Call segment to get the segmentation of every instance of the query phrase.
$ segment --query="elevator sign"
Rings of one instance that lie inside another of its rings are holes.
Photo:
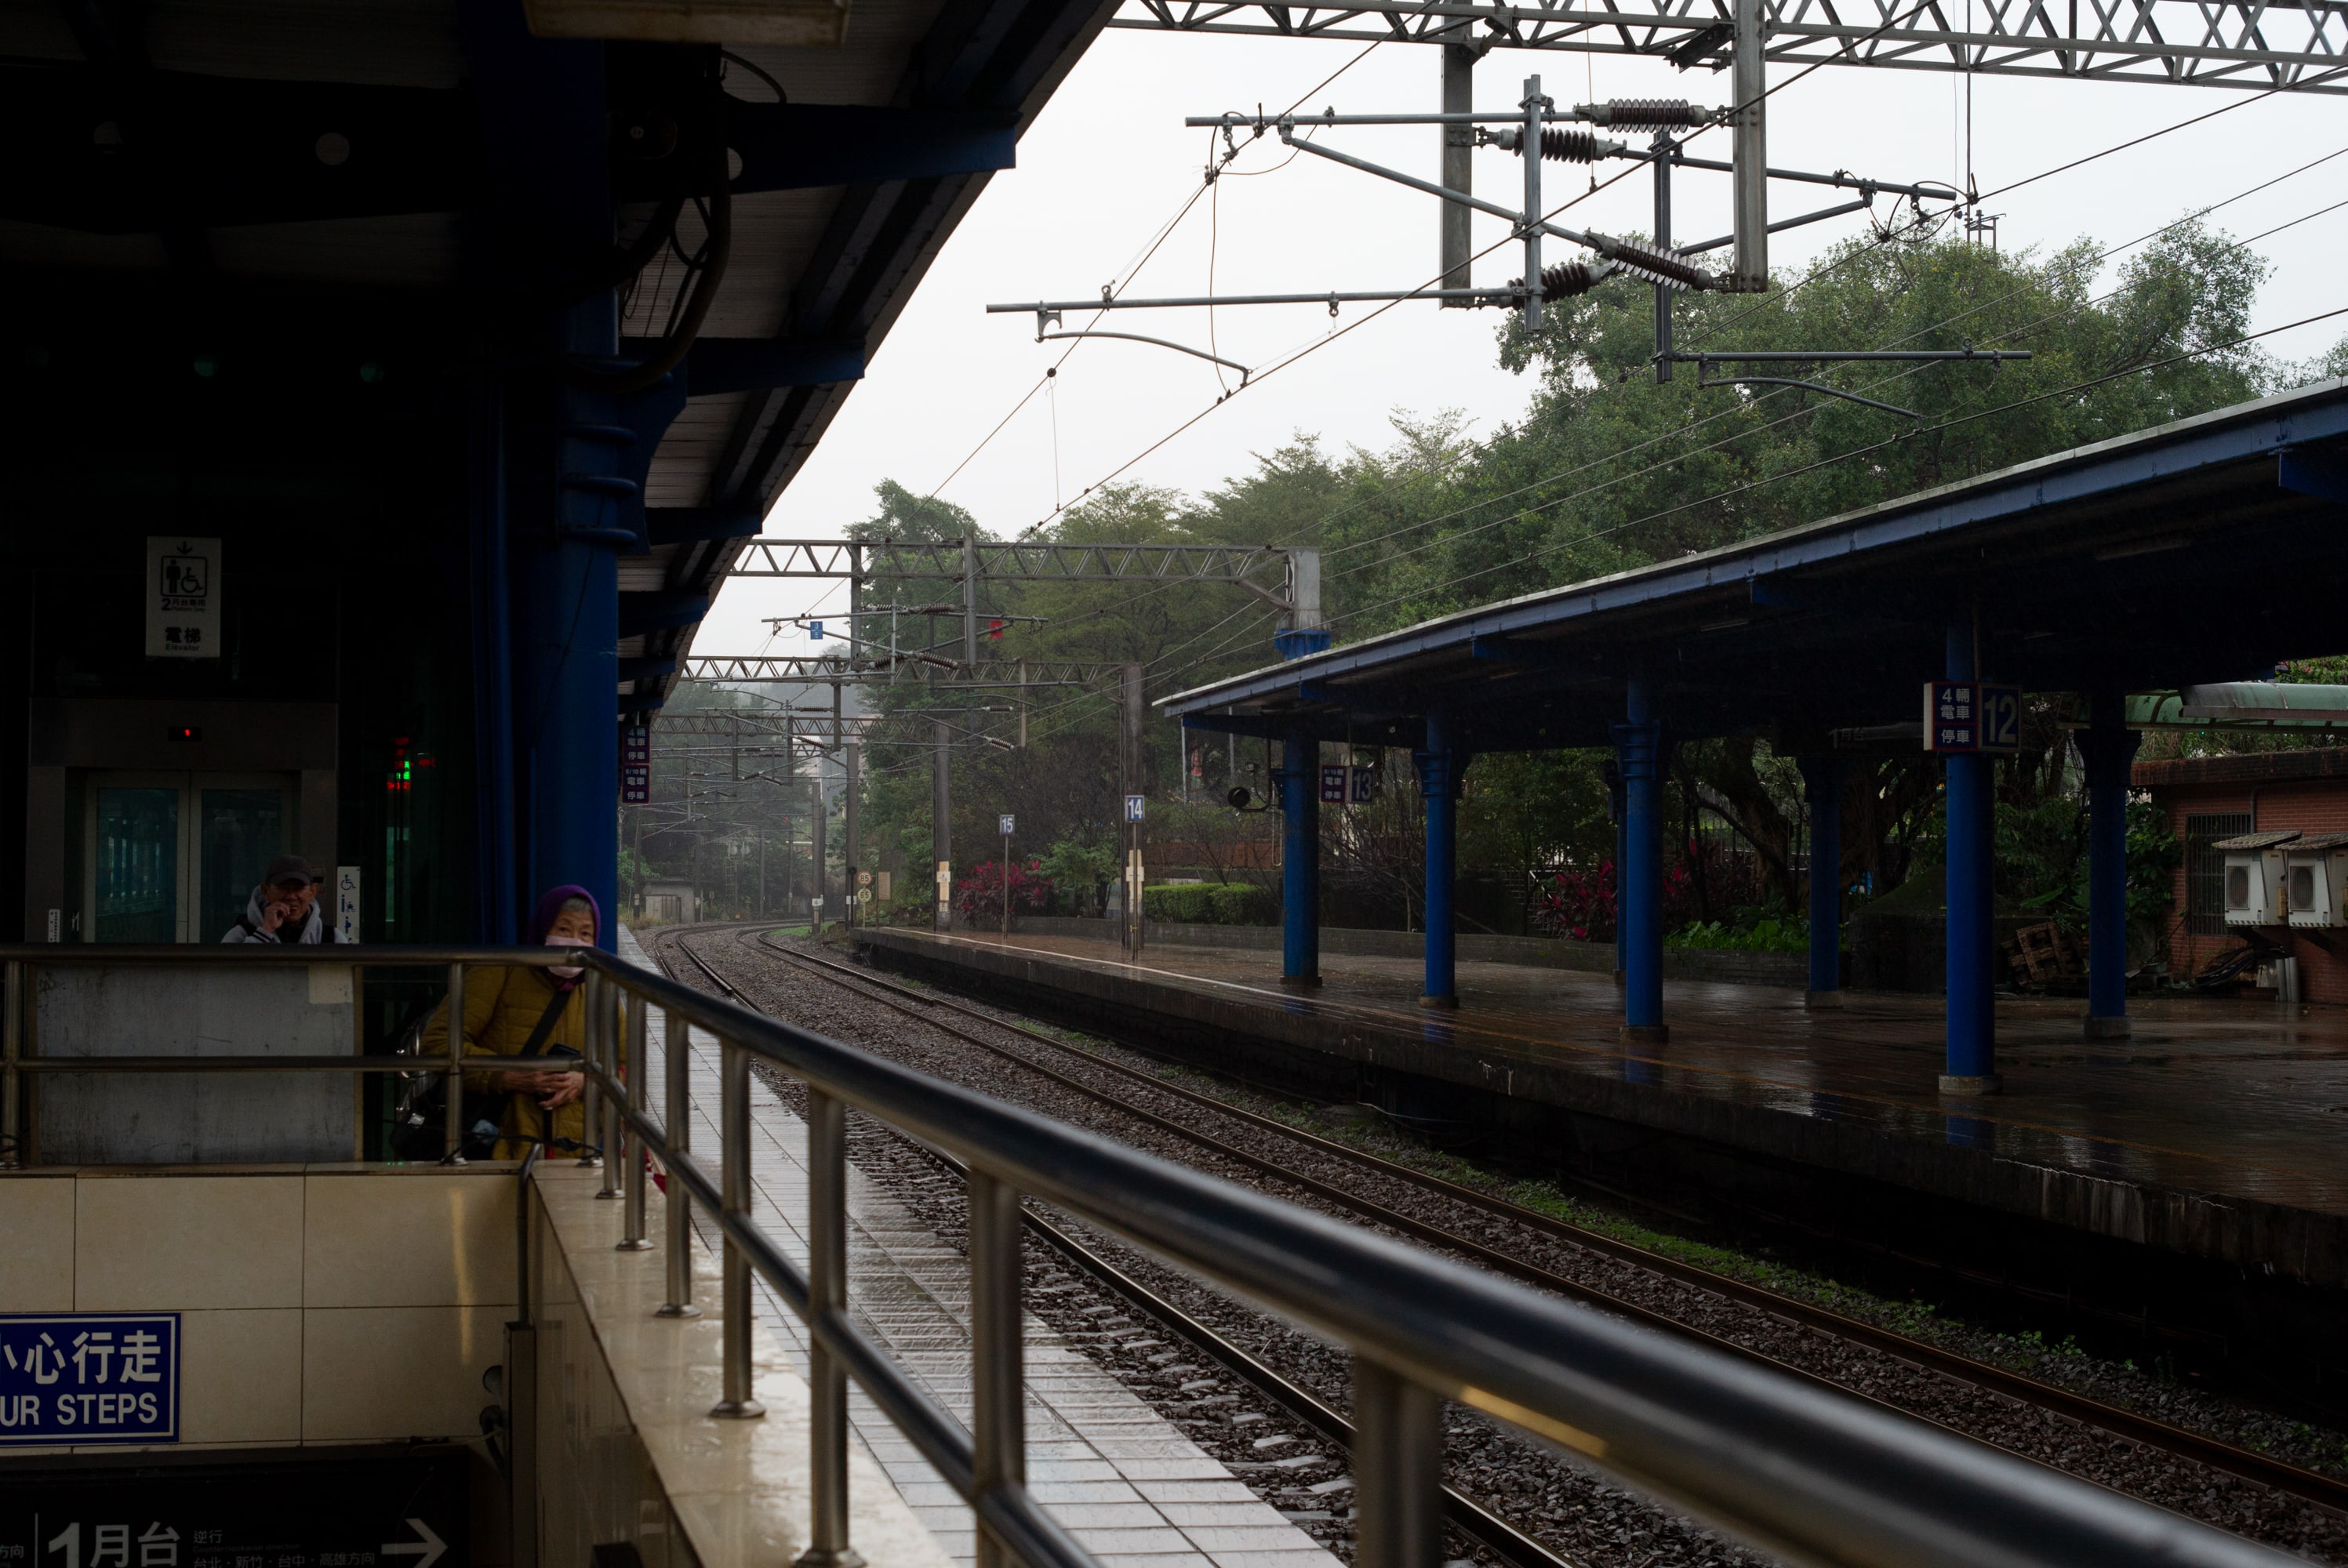
[[[0,1446],[176,1442],[178,1439],[180,1317],[177,1313],[0,1315]]]
[[[220,657],[220,539],[151,536],[147,538],[146,594],[146,655],[150,658],[199,659]]]

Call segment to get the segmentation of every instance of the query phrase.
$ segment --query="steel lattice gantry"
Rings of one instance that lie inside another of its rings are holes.
[[[1790,65],[1827,63],[1915,70],[2029,76],[2330,93],[2348,92],[2348,6],[2338,0],[1936,0],[1920,8],[1905,0],[1829,5],[1819,0],[1763,0],[1768,58]],[[1290,5],[1272,0],[1125,0],[1108,26],[1131,29],[1574,51],[1665,57],[1683,67],[1725,64],[1734,20],[1729,0],[1607,0],[1607,5],[1473,4],[1467,0],[1355,0],[1337,5]]]

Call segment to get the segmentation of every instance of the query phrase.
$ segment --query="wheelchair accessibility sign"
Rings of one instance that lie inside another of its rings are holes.
[[[0,1315],[0,1446],[175,1442],[179,1437],[180,1317],[178,1313]]]

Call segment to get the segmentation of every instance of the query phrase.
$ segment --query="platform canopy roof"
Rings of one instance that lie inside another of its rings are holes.
[[[1674,735],[1768,733],[1788,748],[1832,745],[1832,734],[1921,721],[1922,682],[1942,674],[1951,621],[1977,624],[1983,676],[2042,692],[2142,692],[2262,676],[2278,661],[2348,649],[2348,383],[2334,379],[1713,550],[1449,615],[1162,699],[1159,705],[1191,729],[1417,746],[1427,713],[1447,713],[1460,744],[1479,752],[1610,744],[1631,675],[1647,676]]]
[[[786,0],[725,6],[669,0],[44,0],[0,7],[0,123],[10,134],[10,176],[0,200],[0,269],[50,357],[135,358],[144,344],[208,333],[244,343],[363,334],[375,354],[464,337],[489,341],[534,279],[501,248],[547,190],[604,173],[551,161],[545,128],[575,108],[548,60],[606,84],[622,230],[644,230],[663,194],[619,167],[688,110],[691,70],[725,47],[723,133],[733,158],[730,258],[695,348],[674,383],[685,400],[648,456],[642,540],[620,566],[621,703],[657,704],[736,552],[802,466],[953,229],[1107,17],[1115,0]],[[668,331],[686,272],[672,255],[647,265],[622,319],[623,354]],[[706,231],[689,210],[680,233],[689,246]],[[429,374],[458,379],[469,367],[443,363]]]

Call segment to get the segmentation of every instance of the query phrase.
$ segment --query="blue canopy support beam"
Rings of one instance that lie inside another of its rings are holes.
[[[1426,745],[1413,753],[1425,803],[1425,978],[1420,1006],[1444,1009],[1458,1006],[1456,975],[1456,910],[1457,803],[1469,754],[1456,745],[1450,721],[1438,712],[1426,720]]]
[[[2123,1039],[2131,1032],[2126,1007],[2127,897],[2127,817],[2130,770],[2141,734],[2127,726],[2126,693],[2107,691],[2092,696],[2088,727],[2076,736],[2085,766],[2089,816],[2089,999],[2084,1031],[2089,1039]]]
[[[1282,984],[1300,986],[1319,986],[1319,855],[1318,743],[1306,729],[1292,729],[1284,740],[1281,766],[1274,775],[1284,815],[1282,868]]]
[[[1618,959],[1623,974],[1624,1039],[1659,1044],[1669,1038],[1663,1012],[1662,969],[1662,776],[1664,765],[1663,735],[1650,682],[1643,675],[1631,678],[1626,686],[1626,722],[1615,727],[1617,759],[1623,784],[1623,850],[1618,882]]]
[[[1953,753],[1946,759],[1946,1059],[1937,1087],[1942,1094],[1974,1095],[1996,1092],[2003,1084],[1995,1070],[1993,877],[1993,759],[1979,753]],[[1968,612],[1952,617],[1946,630],[1946,679],[1967,682],[1979,680],[1974,615]]]
[[[1840,828],[1849,768],[1846,759],[1828,753],[1798,756],[1809,817],[1808,893],[1808,978],[1804,1004],[1812,1009],[1841,1008],[1842,1004],[1840,932],[1841,920]]]

